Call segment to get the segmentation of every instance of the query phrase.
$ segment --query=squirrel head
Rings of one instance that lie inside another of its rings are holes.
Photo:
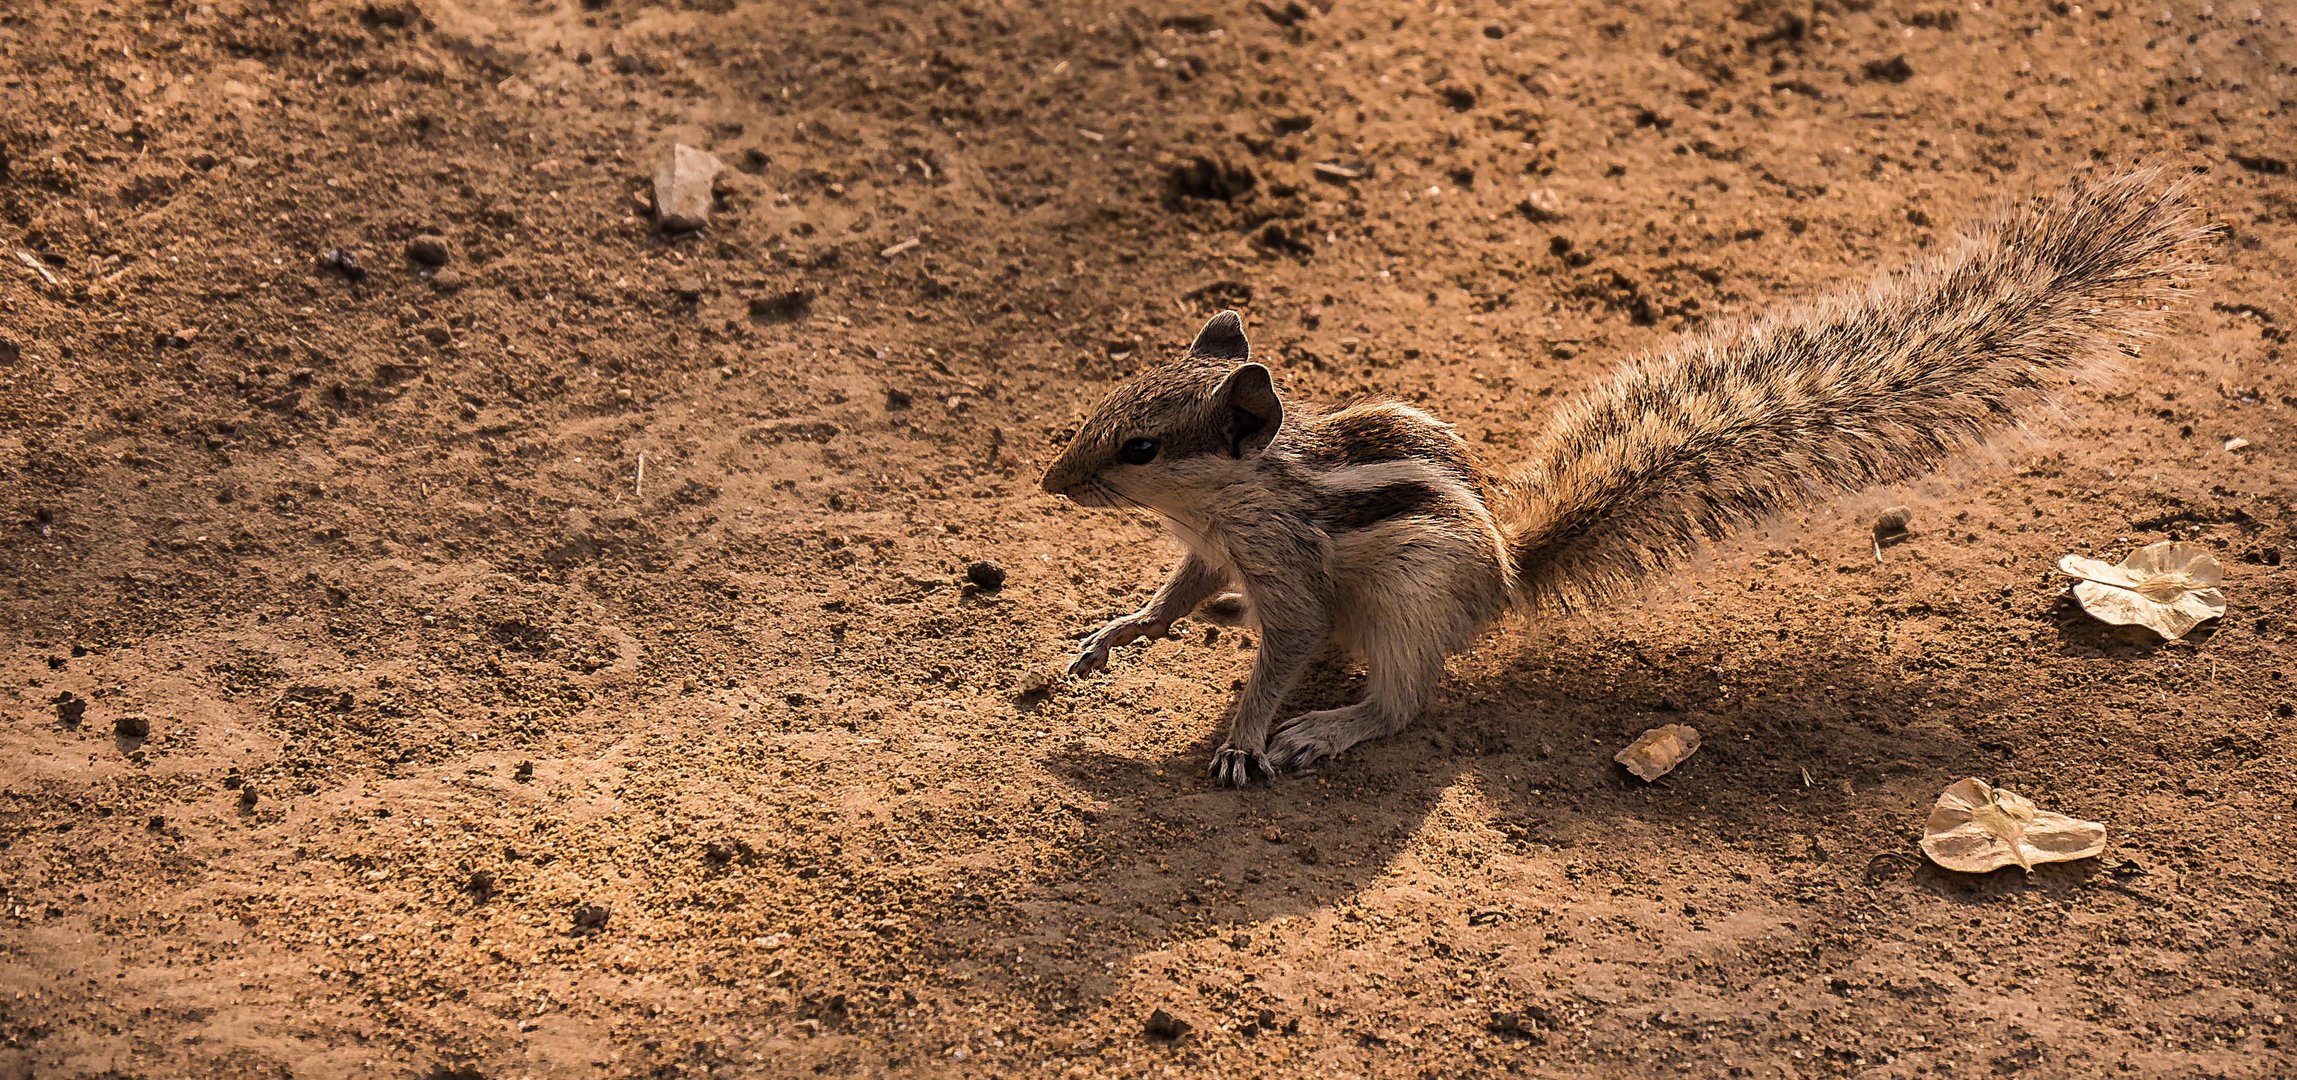
[[[1239,314],[1224,310],[1205,324],[1183,359],[1151,367],[1111,390],[1081,423],[1075,436],[1044,474],[1042,489],[1087,506],[1135,505],[1167,513],[1185,513],[1213,489],[1240,479],[1280,430],[1285,412],[1268,368],[1251,361]]]

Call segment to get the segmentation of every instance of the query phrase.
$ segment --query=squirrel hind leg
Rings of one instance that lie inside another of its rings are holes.
[[[1292,772],[1336,756],[1360,742],[1391,735],[1405,727],[1424,707],[1442,673],[1447,650],[1422,635],[1400,634],[1384,638],[1374,635],[1358,643],[1367,667],[1367,694],[1364,700],[1348,706],[1299,714],[1279,723],[1269,740],[1268,760],[1280,772]]]
[[[1339,754],[1358,743],[1398,732],[1421,712],[1442,675],[1447,657],[1465,647],[1504,608],[1507,598],[1495,540],[1487,540],[1470,519],[1407,519],[1345,534],[1337,548],[1338,562],[1354,571],[1343,576],[1343,592],[1333,610],[1335,643],[1364,661],[1367,696],[1355,705],[1301,714],[1279,724],[1269,741],[1268,760],[1280,771],[1292,771]]]

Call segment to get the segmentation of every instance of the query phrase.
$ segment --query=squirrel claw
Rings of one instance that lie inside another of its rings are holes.
[[[1219,786],[1233,788],[1243,788],[1258,780],[1273,780],[1275,773],[1264,753],[1225,745],[1216,754],[1208,770]]]
[[[1321,739],[1305,736],[1297,731],[1280,731],[1270,745],[1275,767],[1287,773],[1300,771],[1334,756],[1330,746]]]
[[[1090,649],[1080,654],[1067,669],[1070,676],[1082,676],[1107,667],[1110,655],[1106,649]]]
[[[1088,637],[1081,647],[1081,652],[1068,668],[1069,675],[1082,676],[1108,667],[1112,650],[1145,638],[1151,639],[1163,636],[1169,628],[1169,624],[1145,614],[1137,614],[1114,620]]]

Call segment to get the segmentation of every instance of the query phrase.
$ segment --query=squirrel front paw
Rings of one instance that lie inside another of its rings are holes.
[[[1162,636],[1169,628],[1169,623],[1140,612],[1113,620],[1087,637],[1080,647],[1080,653],[1067,670],[1072,675],[1084,675],[1107,667],[1111,651],[1140,639]]]
[[[1219,786],[1231,788],[1243,788],[1258,780],[1272,780],[1275,774],[1266,755],[1258,750],[1249,750],[1226,744],[1217,753],[1207,771]]]

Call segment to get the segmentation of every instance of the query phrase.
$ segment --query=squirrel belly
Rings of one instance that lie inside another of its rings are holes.
[[[1237,313],[1215,315],[1182,359],[1151,367],[1109,391],[1044,475],[1043,489],[1083,505],[1144,509],[1161,516],[1190,553],[1143,608],[1088,634],[1070,670],[1079,675],[1107,665],[1111,650],[1158,635],[1220,590],[1245,592],[1262,640],[1212,775],[1235,786],[1310,764],[1402,727],[1422,709],[1446,662],[1511,604],[1582,604],[1611,599],[1729,529],[1843,492],[1915,477],[2021,419],[2063,387],[2103,371],[2151,330],[2211,233],[2179,183],[2144,172],[2085,184],[2012,208],[1921,263],[1855,290],[1691,337],[1668,352],[1629,361],[1555,413],[1519,469],[1487,475],[1451,427],[1413,407],[1385,402],[1320,413],[1280,396],[1268,368],[1253,362]],[[1364,659],[1367,697],[1351,706],[1274,719],[1309,661],[1328,642]]]

